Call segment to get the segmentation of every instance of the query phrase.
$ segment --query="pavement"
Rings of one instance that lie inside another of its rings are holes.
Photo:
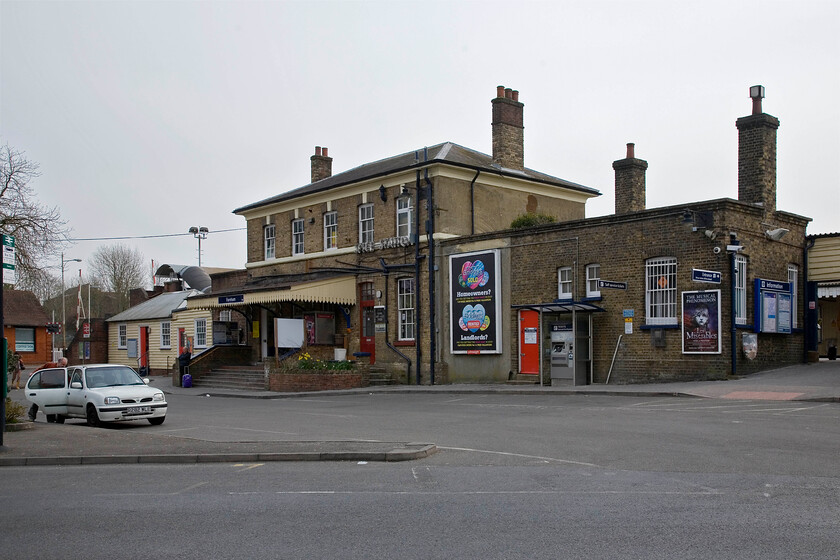
[[[81,423],[47,424],[40,413],[37,421],[7,426],[3,444],[0,448],[0,466],[109,464],[122,463],[191,463],[224,462],[310,461],[403,461],[423,458],[437,452],[437,447],[432,442],[309,441],[219,442],[159,435],[147,430],[133,430],[126,423],[94,430]],[[728,380],[625,385],[600,384],[571,387],[554,387],[535,384],[473,384],[376,386],[358,389],[297,393],[286,393],[193,387],[185,388],[173,386],[169,377],[152,377],[150,384],[169,394],[202,397],[253,398],[268,399],[305,398],[313,396],[388,393],[595,395],[646,397],[677,397],[775,401],[779,400],[840,403],[840,361],[821,360],[817,363],[795,365]],[[12,391],[13,400],[23,400],[22,391]]]

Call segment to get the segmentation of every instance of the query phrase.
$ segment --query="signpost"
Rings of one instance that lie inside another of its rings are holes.
[[[601,288],[617,289],[626,290],[627,288],[627,282],[618,282],[603,280],[598,280],[598,287]]]
[[[3,278],[3,284],[16,284],[16,270],[15,266],[16,260],[16,255],[15,238],[12,236],[2,235],[3,256],[2,260]]]
[[[0,264],[3,270],[3,283],[16,284],[15,266],[16,260],[15,237],[7,235],[2,235],[2,253],[0,253]],[[3,336],[2,343],[2,366],[0,366],[0,371],[2,374],[2,398],[0,398],[0,447],[2,447],[4,442],[6,407],[5,403],[7,391],[7,371],[8,363],[7,354],[8,350],[5,336]],[[0,287],[0,325],[5,325],[4,312],[3,291]]]

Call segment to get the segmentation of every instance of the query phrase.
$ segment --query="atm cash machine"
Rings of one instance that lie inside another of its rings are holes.
[[[574,385],[575,381],[575,364],[574,332],[571,321],[567,322],[555,322],[550,324],[550,374],[553,385]]]

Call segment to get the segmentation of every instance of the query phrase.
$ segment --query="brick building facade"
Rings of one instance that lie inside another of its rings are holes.
[[[524,167],[523,106],[516,92],[500,86],[492,103],[492,157],[449,142],[373,162],[333,176],[327,148],[316,147],[309,185],[234,210],[248,222],[246,272],[215,277],[212,294],[188,298],[188,309],[232,309],[246,318],[256,354],[263,360],[287,350],[274,331],[283,318],[303,319],[309,349],[323,359],[344,353],[390,371],[395,379],[404,383],[503,382],[514,376],[563,383],[639,382],[692,379],[715,379],[801,361],[803,354],[803,248],[808,218],[776,210],[775,141],[779,120],[760,111],[763,88],[756,90],[752,115],[739,119],[739,199],[719,199],[663,208],[645,208],[645,173],[648,165],[628,143],[626,157],[614,162],[616,198],[615,215],[585,219],[585,202],[598,191]],[[570,375],[553,375],[551,342],[571,331],[574,350],[563,353],[563,359],[575,364]],[[554,216],[556,223],[520,230],[509,229],[513,220],[529,212]]]

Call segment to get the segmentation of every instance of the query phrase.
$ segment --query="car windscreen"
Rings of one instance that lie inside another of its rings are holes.
[[[142,379],[131,368],[116,366],[112,367],[93,368],[85,371],[86,386],[90,388],[97,388],[118,386],[139,385],[145,385]]]

